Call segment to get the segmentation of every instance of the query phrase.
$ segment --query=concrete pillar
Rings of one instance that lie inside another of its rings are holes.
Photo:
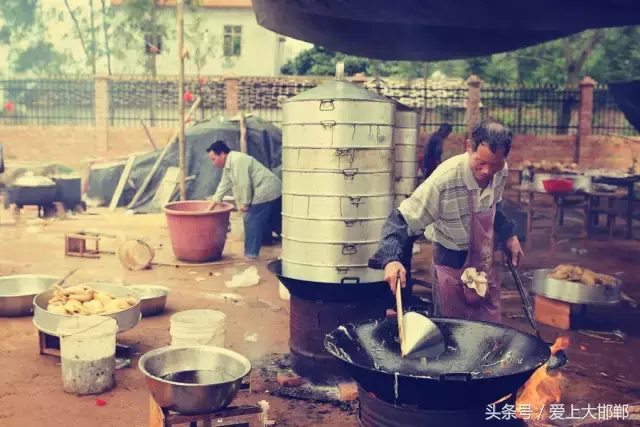
[[[109,78],[107,74],[102,74],[94,76],[94,113],[95,121],[96,147],[98,151],[110,149],[109,148]]]
[[[235,76],[224,76],[225,94],[225,111],[228,116],[232,116],[236,115],[239,111],[239,104],[238,93],[239,79]]]
[[[481,87],[482,81],[477,75],[471,75],[466,81],[468,88],[468,94],[466,114],[467,120],[467,132],[468,138],[470,138],[473,127],[481,121],[481,112],[480,108],[481,100]]]

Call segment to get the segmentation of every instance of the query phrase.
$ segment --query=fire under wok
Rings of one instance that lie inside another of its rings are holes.
[[[428,409],[456,409],[486,406],[518,390],[536,370],[550,360],[551,352],[550,347],[534,336],[506,326],[476,321],[448,318],[432,318],[443,334],[444,342],[425,350],[421,356],[407,358],[401,358],[396,319],[382,319],[365,321],[341,326],[326,336],[325,347],[328,352],[345,363],[352,378],[366,390],[380,399],[392,403]]]

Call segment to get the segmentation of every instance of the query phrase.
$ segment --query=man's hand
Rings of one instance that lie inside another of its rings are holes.
[[[244,204],[246,205],[241,205],[240,210],[243,212],[247,212],[247,211],[249,207],[249,205]]]
[[[516,267],[520,266],[524,258],[524,254],[517,236],[513,236],[507,240],[506,243],[507,248],[512,260],[513,265]]]
[[[406,286],[406,270],[400,262],[394,261],[387,264],[384,268],[384,280],[389,284],[393,294],[396,295],[396,283],[398,275],[400,275],[400,281],[402,289]]]

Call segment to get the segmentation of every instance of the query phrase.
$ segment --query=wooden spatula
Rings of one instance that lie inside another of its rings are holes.
[[[51,287],[55,289],[60,288],[61,284],[63,283],[70,277],[78,271],[78,268],[76,268],[67,273],[65,276],[55,282]]]
[[[401,352],[401,356],[404,358],[406,354],[405,349],[404,341],[403,318],[403,311],[401,293],[401,286],[400,275],[398,275],[396,281],[396,301],[397,319],[399,336]]]

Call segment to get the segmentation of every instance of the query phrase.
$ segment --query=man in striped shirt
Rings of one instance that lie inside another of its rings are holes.
[[[522,261],[523,253],[517,237],[515,223],[507,219],[501,209],[501,200],[507,179],[508,169],[505,161],[511,148],[512,132],[499,121],[489,120],[480,123],[473,129],[471,139],[467,143],[467,152],[453,157],[442,163],[424,183],[389,216],[383,229],[381,241],[377,251],[369,261],[369,267],[376,269],[384,269],[385,277],[395,295],[397,277],[405,289],[408,274],[406,266],[410,268],[411,247],[416,238],[427,231],[433,243],[433,260],[434,268],[433,293],[434,313],[441,316],[500,322],[501,318],[498,269],[499,263],[494,260],[494,240],[504,241],[515,265]],[[482,295],[468,287],[461,279],[462,273],[471,266],[479,272],[485,272],[488,278],[487,292]],[[409,288],[404,293],[410,294]]]

